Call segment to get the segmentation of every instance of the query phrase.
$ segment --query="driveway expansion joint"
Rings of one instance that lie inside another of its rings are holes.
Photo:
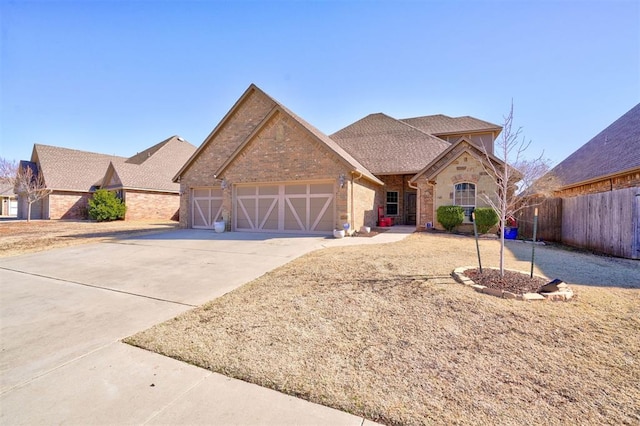
[[[76,281],[59,278],[41,274],[14,269],[2,266],[0,266],[0,269],[32,276],[66,283],[79,285],[91,288],[134,296],[178,305],[190,307],[196,307],[199,305],[195,305],[156,297],[116,289],[108,287],[100,286]]]

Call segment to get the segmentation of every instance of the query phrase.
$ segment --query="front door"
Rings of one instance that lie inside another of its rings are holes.
[[[406,225],[416,225],[416,207],[417,193],[407,193],[406,208]]]

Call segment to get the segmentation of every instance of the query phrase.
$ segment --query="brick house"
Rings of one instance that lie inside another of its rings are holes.
[[[554,179],[559,187],[554,195],[563,198],[595,193],[611,191],[618,189],[640,187],[640,104],[638,104],[553,168],[543,179]]]
[[[179,207],[179,185],[172,182],[172,178],[176,171],[195,151],[196,147],[179,137],[173,136],[129,158],[38,144],[34,145],[30,162],[22,161],[20,166],[27,166],[43,174],[46,187],[52,190],[51,194],[32,205],[31,219],[87,219],[87,202],[95,190],[104,188],[115,191],[127,206],[126,220],[153,219],[169,219],[176,218]],[[18,194],[18,218],[27,219],[27,205],[25,197]]]
[[[354,229],[377,225],[379,214],[393,218],[395,223],[415,226],[421,230],[429,223],[436,227],[435,210],[441,205],[461,204],[470,213],[473,208],[482,205],[480,193],[494,194],[496,188],[480,162],[486,160],[481,145],[487,146],[491,160],[500,168],[504,164],[492,155],[494,141],[502,127],[470,117],[455,118],[439,115],[398,120],[383,114],[372,114],[329,136],[320,131],[252,84],[173,178],[180,183],[180,226],[191,228],[213,228],[215,221],[225,220],[227,229],[257,232],[287,232],[328,234],[348,223]]]

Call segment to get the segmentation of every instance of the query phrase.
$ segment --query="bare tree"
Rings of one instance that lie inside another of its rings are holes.
[[[42,174],[33,169],[36,167],[28,164],[23,164],[18,167],[18,170],[15,180],[15,191],[16,193],[25,197],[28,207],[27,220],[29,222],[31,218],[31,208],[34,203],[44,198],[52,192],[52,190],[47,188]]]
[[[9,160],[3,157],[0,157],[0,180],[4,182],[12,183],[12,186],[15,185],[16,178],[18,169],[18,165],[16,161]]]
[[[522,128],[513,129],[513,101],[509,112],[504,118],[503,131],[495,142],[496,154],[503,162],[503,167],[493,160],[493,156],[489,153],[483,143],[484,158],[478,158],[488,174],[495,181],[496,189],[495,194],[482,194],[483,199],[495,210],[499,217],[500,235],[500,274],[504,277],[504,231],[509,219],[514,217],[518,211],[542,202],[540,196],[544,193],[535,187],[537,179],[549,169],[549,160],[543,159],[542,155],[534,160],[526,160],[523,155],[532,143],[523,137],[521,139]],[[547,188],[551,189],[551,183]]]

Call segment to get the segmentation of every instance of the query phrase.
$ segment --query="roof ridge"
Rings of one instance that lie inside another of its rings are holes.
[[[58,150],[70,151],[85,154],[89,154],[109,157],[126,158],[128,157],[119,156],[114,154],[107,154],[91,151],[82,150],[51,145],[35,143],[34,148],[40,147],[47,148],[53,148]]]

